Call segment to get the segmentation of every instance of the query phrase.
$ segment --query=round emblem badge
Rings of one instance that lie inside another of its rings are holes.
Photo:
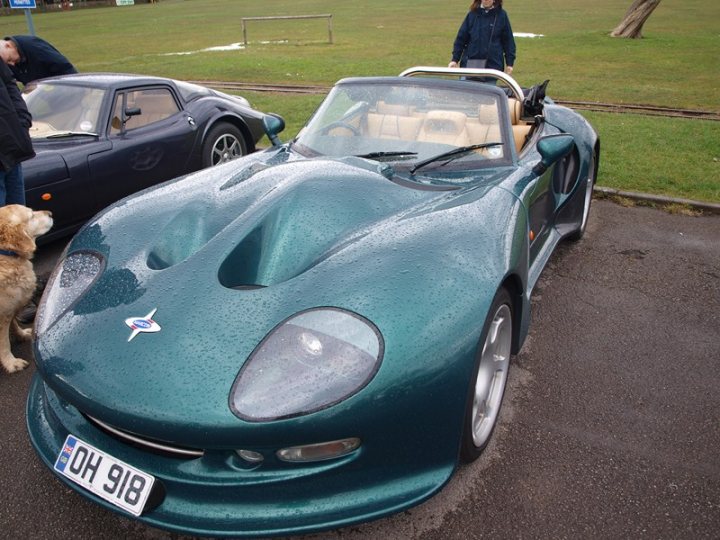
[[[159,332],[161,329],[160,325],[152,319],[157,310],[157,307],[144,317],[131,317],[125,320],[125,324],[132,330],[131,334],[128,339],[128,342],[140,333],[150,333]]]

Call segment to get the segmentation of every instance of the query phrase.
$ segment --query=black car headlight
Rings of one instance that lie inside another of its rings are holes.
[[[267,421],[299,416],[326,408],[346,399],[365,387],[378,371],[383,356],[384,344],[379,330],[369,321],[356,314],[336,308],[316,308],[296,314],[275,327],[252,353],[241,370],[233,385],[230,396],[230,407],[237,416],[248,421]]]
[[[64,314],[72,308],[102,272],[105,264],[105,258],[100,254],[93,251],[78,251],[68,255],[55,268],[48,281],[36,319],[36,331],[39,336]]]

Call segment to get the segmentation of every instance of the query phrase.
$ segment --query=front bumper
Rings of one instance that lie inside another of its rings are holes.
[[[258,466],[250,465],[238,457],[234,449],[205,449],[203,456],[183,459],[153,453],[124,443],[92,424],[78,410],[54,393],[36,373],[29,392],[27,408],[27,423],[31,441],[42,460],[51,470],[66,437],[70,433],[123,461],[155,476],[165,489],[158,506],[145,511],[138,519],[150,525],[186,534],[206,536],[263,536],[293,534],[340,527],[359,522],[373,520],[418,504],[435,493],[447,482],[455,467],[454,461],[433,465],[418,466],[419,460],[407,467],[407,460],[369,442],[349,455],[329,461],[310,464],[285,463],[271,459]],[[73,489],[104,507],[132,517],[61,476],[57,476]]]

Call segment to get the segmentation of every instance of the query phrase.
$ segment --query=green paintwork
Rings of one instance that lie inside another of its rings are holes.
[[[107,268],[76,305],[39,336],[34,345],[39,368],[28,400],[28,422],[32,443],[50,467],[68,432],[159,478],[168,492],[163,503],[140,518],[151,524],[189,534],[262,536],[332,528],[389,514],[420,502],[439,490],[455,470],[469,383],[485,314],[499,286],[510,286],[516,301],[515,350],[521,345],[529,323],[529,298],[534,279],[560,237],[554,225],[555,206],[544,217],[550,226],[546,246],[531,247],[528,237],[531,204],[539,200],[537,184],[546,181],[531,172],[541,156],[534,150],[514,160],[511,166],[447,173],[432,171],[413,180],[382,163],[360,158],[307,159],[282,146],[179,179],[112,206],[81,230],[68,247],[68,253],[89,250],[103,254]],[[301,417],[271,422],[245,422],[233,414],[228,405],[230,389],[248,355],[276,325],[301,310],[323,306],[337,307],[360,314],[378,327],[385,344],[384,356],[377,374],[360,392],[332,407]],[[190,460],[160,457],[120,443],[88,423],[78,410],[123,430],[186,447],[205,449],[204,457]],[[278,448],[359,436],[362,447],[341,459],[311,464],[287,464],[273,457]],[[161,332],[130,337],[125,319],[155,310]],[[584,124],[570,125],[583,156],[594,147]],[[267,458],[261,466],[248,466],[233,453],[240,448],[263,453]],[[557,108],[559,124],[575,117]],[[446,183],[462,178],[462,188]]]

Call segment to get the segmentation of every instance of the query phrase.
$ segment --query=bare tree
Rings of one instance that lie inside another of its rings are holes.
[[[611,34],[612,37],[642,38],[642,27],[651,14],[661,1],[659,0],[634,0],[620,24],[615,28]]]

